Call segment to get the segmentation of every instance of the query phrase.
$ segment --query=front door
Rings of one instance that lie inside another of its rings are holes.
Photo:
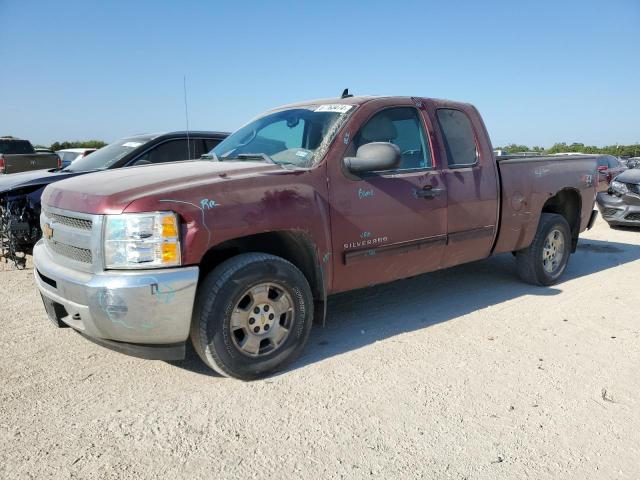
[[[447,194],[440,170],[435,167],[422,111],[409,104],[374,111],[355,135],[344,156],[354,156],[358,147],[371,142],[390,142],[398,146],[402,154],[401,163],[397,170],[376,172],[355,176],[341,168],[341,159],[336,159],[329,170],[332,235],[334,262],[333,292],[368,286],[414,275],[439,268],[446,241],[447,213]]]

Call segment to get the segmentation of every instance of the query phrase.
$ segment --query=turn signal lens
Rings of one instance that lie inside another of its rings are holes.
[[[166,216],[162,218],[162,236],[165,238],[174,238],[178,236],[177,220],[175,216]]]
[[[179,260],[179,256],[178,245],[175,243],[164,243],[162,246],[162,260],[164,264],[175,264]]]

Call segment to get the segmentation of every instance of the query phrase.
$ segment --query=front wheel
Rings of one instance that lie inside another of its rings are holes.
[[[198,290],[191,330],[191,339],[198,354],[207,365],[222,375],[247,380],[258,378],[282,367],[297,357],[304,347],[311,329],[313,317],[313,300],[309,285],[304,275],[291,263],[279,257],[261,253],[240,254],[224,262],[207,275]]]
[[[558,214],[542,213],[539,225],[531,245],[527,248],[516,252],[517,270],[521,279],[528,283],[544,286],[551,285],[557,282],[565,270],[569,259],[572,238],[569,225],[564,217]]]

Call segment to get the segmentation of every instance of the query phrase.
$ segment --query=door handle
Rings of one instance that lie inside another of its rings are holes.
[[[414,189],[414,195],[417,199],[418,197],[425,198],[433,198],[441,194],[446,190],[443,188],[434,188],[428,185],[420,189]]]

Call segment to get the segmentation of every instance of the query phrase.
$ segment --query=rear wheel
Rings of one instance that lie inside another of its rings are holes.
[[[198,290],[191,330],[191,339],[198,354],[207,365],[223,375],[248,380],[258,378],[286,365],[298,356],[305,344],[312,326],[313,306],[312,295],[306,278],[293,264],[279,257],[260,253],[249,253],[240,255],[224,262],[207,275]]]
[[[528,248],[516,252],[517,270],[520,277],[528,283],[536,285],[551,285],[557,282],[565,270],[569,259],[572,238],[569,225],[564,217],[558,214],[542,213],[537,231],[532,242]]]

